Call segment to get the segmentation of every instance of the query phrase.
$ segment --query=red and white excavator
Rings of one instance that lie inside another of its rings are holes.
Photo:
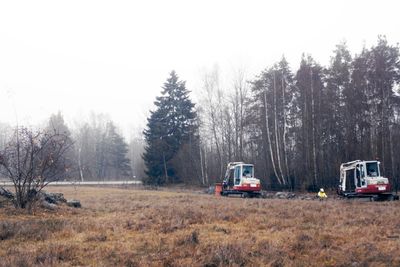
[[[357,160],[341,164],[340,169],[340,180],[337,192],[340,195],[349,198],[368,198],[372,201],[377,200],[398,200],[399,196],[393,193],[391,185],[388,178],[382,177],[380,169],[380,162],[375,160],[367,161]]]
[[[261,187],[260,180],[254,177],[254,165],[250,164],[246,164],[242,162],[231,162],[227,164],[227,168],[224,179],[222,184],[216,184],[221,187],[219,192],[222,196],[235,195],[239,195],[242,197],[259,197],[261,194]]]

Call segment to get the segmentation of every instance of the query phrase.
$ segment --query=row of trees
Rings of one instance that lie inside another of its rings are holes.
[[[163,96],[156,100],[156,110],[150,116],[145,134],[148,145],[144,159],[147,167],[149,182],[158,183],[182,181],[187,183],[211,184],[222,177],[226,163],[230,161],[243,161],[255,163],[257,174],[268,187],[300,189],[314,188],[318,186],[336,186],[340,163],[357,159],[379,159],[382,163],[383,172],[396,182],[400,174],[400,155],[395,152],[400,150],[400,99],[399,95],[400,69],[399,47],[388,44],[384,37],[379,37],[376,45],[368,49],[364,48],[361,52],[353,57],[344,43],[337,45],[328,67],[323,67],[309,55],[303,55],[298,70],[293,73],[285,58],[261,72],[256,78],[249,83],[243,71],[238,71],[229,86],[222,85],[218,67],[203,76],[199,102],[195,113],[179,111],[167,98],[174,98],[173,93],[178,84],[184,87],[184,83],[178,82],[175,72],[164,86]],[[186,118],[186,122],[191,125],[190,134],[181,138],[182,134],[174,135],[180,126],[171,122],[177,118]],[[186,156],[178,158],[179,151],[186,150]],[[185,87],[185,102],[189,93]]]
[[[389,45],[384,37],[380,37],[376,46],[369,49],[364,48],[360,54],[352,57],[345,44],[338,45],[331,59],[330,67],[325,68],[320,65],[310,56],[303,56],[298,71],[292,73],[285,59],[266,69],[249,84],[245,84],[239,75],[233,85],[233,89],[225,98],[219,88],[215,72],[211,78],[212,90],[210,90],[210,75],[204,79],[204,89],[207,93],[206,110],[202,115],[206,135],[204,139],[213,140],[207,144],[211,164],[215,162],[212,173],[222,174],[221,170],[225,161],[242,160],[256,163],[258,174],[272,187],[308,188],[321,185],[334,186],[337,182],[339,163],[357,159],[380,159],[385,175],[398,179],[400,165],[398,153],[399,144],[393,140],[399,140],[399,94],[400,68],[398,47]]]
[[[96,180],[130,179],[143,176],[144,170],[143,162],[141,159],[141,154],[143,150],[143,140],[139,137],[132,138],[129,143],[126,142],[113,122],[107,116],[100,114],[91,114],[89,121],[81,123],[72,129],[67,126],[61,113],[51,115],[46,125],[42,128],[42,132],[48,134],[57,134],[65,136],[71,144],[62,155],[68,166],[68,171],[58,177],[58,180],[75,180],[79,181]],[[1,124],[0,146],[0,150],[4,149],[20,130],[14,129],[10,126],[6,124]],[[33,130],[26,129],[28,130],[33,133]]]
[[[84,123],[78,130],[75,136],[75,148],[74,153],[76,156],[77,161],[75,165],[77,166],[80,180],[86,180],[90,179],[95,180],[100,180],[125,178],[133,176],[129,158],[127,158],[128,154],[128,145],[118,132],[116,127],[112,121],[105,119],[101,116],[92,116],[91,123]]]

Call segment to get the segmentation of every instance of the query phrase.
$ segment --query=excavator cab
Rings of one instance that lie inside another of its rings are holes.
[[[244,196],[259,196],[261,188],[260,184],[260,180],[254,177],[254,165],[250,164],[246,164],[242,162],[230,162],[227,166],[225,177],[223,181],[221,195],[238,194]]]
[[[373,199],[377,198],[381,199],[386,198],[393,198],[393,194],[391,192],[391,187],[388,178],[381,176],[380,167],[380,161],[365,161],[357,160],[341,164],[340,169],[340,179],[338,189],[338,194],[347,197],[369,197]]]

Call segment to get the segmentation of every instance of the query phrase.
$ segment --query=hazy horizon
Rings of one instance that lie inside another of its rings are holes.
[[[400,40],[400,24],[397,15],[399,4],[395,1],[367,1],[275,1],[203,1],[199,2],[179,1],[150,1],[142,2],[70,1],[66,2],[46,1],[11,1],[0,3],[0,96],[3,101],[0,107],[0,122],[15,124],[17,115],[19,124],[41,124],[52,114],[61,111],[69,125],[88,117],[91,112],[108,114],[128,138],[133,128],[139,129],[146,124],[146,117],[171,70],[175,70],[181,80],[185,80],[194,100],[201,88],[201,74],[218,64],[222,77],[228,87],[230,74],[239,68],[245,71],[250,80],[285,55],[293,71],[298,68],[302,53],[311,54],[316,61],[327,66],[337,44],[345,40],[353,55],[360,52],[364,46],[368,48],[375,44],[379,35],[386,35],[389,43],[396,45]]]

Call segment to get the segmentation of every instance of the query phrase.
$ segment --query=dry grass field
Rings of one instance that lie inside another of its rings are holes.
[[[25,214],[6,207],[0,207],[0,266],[400,266],[400,202],[366,202],[329,199],[326,203],[313,200],[292,200],[224,198],[193,192],[151,191],[131,189],[83,187],[51,187],[49,191],[64,193],[67,199],[76,198],[81,200],[83,207],[79,209],[63,207],[55,211],[36,210],[33,214]]]

